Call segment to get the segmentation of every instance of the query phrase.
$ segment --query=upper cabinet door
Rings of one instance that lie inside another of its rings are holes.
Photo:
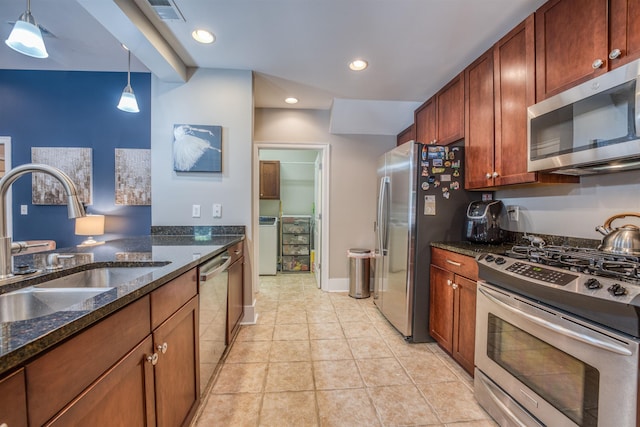
[[[280,161],[259,161],[259,173],[260,199],[268,199],[275,200],[280,199]]]
[[[437,134],[435,143],[441,145],[446,145],[462,139],[465,135],[464,96],[464,73],[461,73],[436,94],[436,104],[437,106],[436,123]]]
[[[415,112],[415,138],[418,143],[431,144],[435,143],[436,137],[436,114],[435,97],[432,97],[420,106]]]
[[[608,65],[608,49],[607,0],[550,0],[535,12],[536,40],[536,63],[537,97],[538,102],[607,71]]]
[[[494,67],[492,50],[490,50],[467,67],[465,71],[465,107],[466,111],[465,164],[465,189],[471,189],[486,188],[494,185],[494,109]]]
[[[609,32],[610,36],[609,45],[609,52],[610,68],[614,68],[625,64],[640,57],[640,1],[636,0],[610,0],[610,10],[609,14],[610,24]]]
[[[500,186],[533,182],[540,178],[534,172],[527,172],[527,107],[535,103],[535,70],[534,47],[534,19],[531,15],[499,41],[494,47],[495,125],[495,170],[497,174],[495,184]]]

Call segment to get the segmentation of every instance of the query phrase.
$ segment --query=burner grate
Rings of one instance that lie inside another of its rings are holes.
[[[591,248],[563,246],[528,246],[516,245],[506,252],[507,256],[518,259],[525,259],[531,262],[562,268],[577,272],[607,277],[615,278],[640,285],[640,257],[607,253]]]

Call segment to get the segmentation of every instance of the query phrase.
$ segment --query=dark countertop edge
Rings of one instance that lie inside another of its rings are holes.
[[[184,273],[213,258],[233,245],[245,240],[245,235],[227,235],[231,240],[225,245],[212,252],[172,270],[166,274],[151,281],[147,284],[99,308],[89,312],[74,320],[21,346],[10,352],[0,356],[0,377],[27,363],[32,359],[96,323],[125,306],[143,297],[163,285]],[[66,249],[62,248],[55,251],[63,251]]]
[[[504,254],[506,250],[511,249],[514,243],[490,244],[482,244],[463,241],[457,242],[431,242],[431,247],[434,247],[474,258],[481,253],[485,253]]]

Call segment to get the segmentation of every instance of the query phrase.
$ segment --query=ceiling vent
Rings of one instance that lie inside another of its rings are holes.
[[[173,0],[147,0],[152,9],[157,13],[161,20],[168,21],[185,21],[185,19]]]

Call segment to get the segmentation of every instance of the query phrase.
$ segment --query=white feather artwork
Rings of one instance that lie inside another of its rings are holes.
[[[179,171],[192,171],[198,162],[207,152],[211,150],[221,154],[221,148],[212,146],[213,141],[217,140],[218,146],[220,143],[220,126],[200,126],[196,127],[193,125],[174,125],[174,132],[173,153],[174,157],[174,170]],[[205,169],[196,169],[199,171],[220,171],[212,165],[211,170]]]

